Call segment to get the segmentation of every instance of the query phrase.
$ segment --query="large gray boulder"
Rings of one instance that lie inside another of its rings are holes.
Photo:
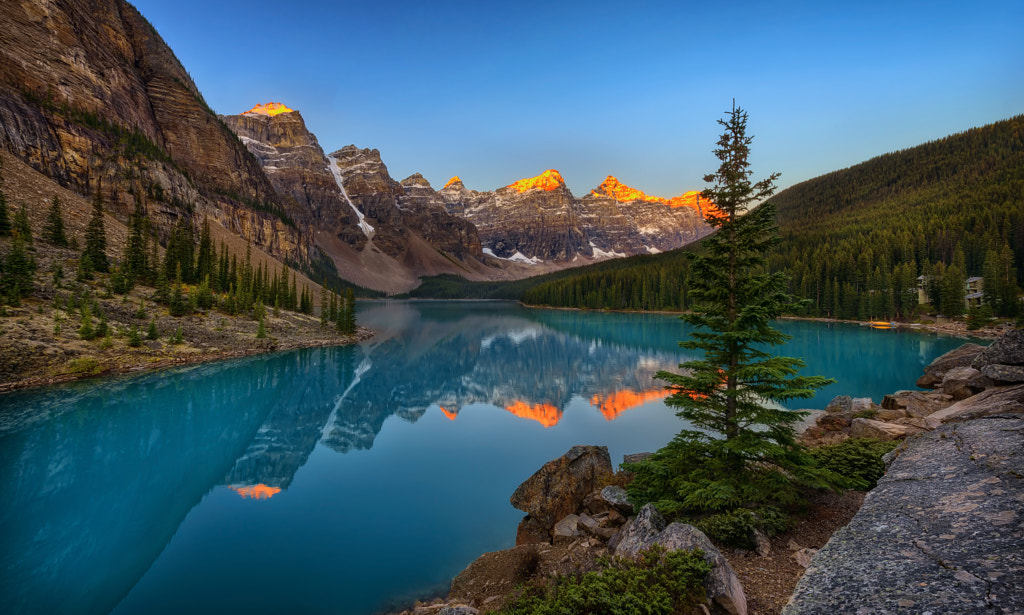
[[[897,424],[863,418],[856,418],[852,420],[850,436],[854,438],[868,438],[886,441],[902,439],[920,432],[922,430],[914,426]]]
[[[950,424],[907,441],[876,488],[870,492],[853,520],[835,534],[814,557],[782,615],[810,615],[852,613],[875,615],[894,613],[982,615],[1024,613],[1024,549],[1020,548],[1024,527],[1024,417],[994,417]]]
[[[940,387],[943,393],[950,395],[955,400],[961,400],[974,395],[982,391],[993,384],[991,380],[984,376],[981,371],[969,366],[952,368],[943,374]]]
[[[1010,365],[1024,365],[1024,329],[1012,329],[1001,336],[992,344],[986,348],[973,359],[971,366],[980,369],[987,365],[993,364]]]
[[[977,395],[968,398],[930,415],[925,420],[929,428],[934,429],[945,423],[978,418],[994,415],[1008,415],[1024,413],[1024,383],[1015,385],[990,388]]]
[[[612,475],[612,467],[607,447],[601,446],[573,446],[566,454],[547,463],[519,486],[509,500],[514,507],[527,513],[535,525],[550,531],[558,521],[579,510],[586,496],[600,487],[601,483]]]
[[[684,550],[689,551],[699,549],[705,553],[705,560],[713,567],[705,581],[705,587],[708,598],[733,615],[746,615],[747,609],[745,594],[738,578],[728,561],[703,533],[693,526],[681,523],[673,523],[666,527],[664,518],[655,510],[653,504],[647,504],[641,510],[637,517],[631,520],[622,530],[622,538],[615,547],[614,555],[624,557],[634,557],[640,552],[656,544],[663,546],[668,551]]]
[[[981,367],[981,373],[996,384],[1010,384],[1024,382],[1024,366],[1012,365],[1008,365],[992,363]]]
[[[969,367],[985,348],[976,344],[968,343],[950,351],[933,360],[924,370],[924,375],[919,378],[916,383],[920,388],[934,388],[941,383],[944,375],[949,370],[959,367]]]

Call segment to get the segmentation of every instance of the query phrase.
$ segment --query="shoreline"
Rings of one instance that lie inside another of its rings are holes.
[[[892,326],[879,328],[894,328],[941,333],[961,337],[971,337],[995,340],[1004,331],[1004,327],[986,327],[973,331],[968,330],[966,324],[961,322],[937,323],[928,324],[922,323],[911,323],[896,321],[890,321]],[[594,309],[572,307],[533,305],[517,301],[524,308],[603,313],[612,313],[679,316],[687,312],[680,311],[658,310],[659,311],[633,310]],[[872,321],[866,321],[786,315],[780,316],[777,320],[790,320],[857,325],[872,327]]]
[[[291,340],[279,342],[269,337],[267,347],[254,347],[230,350],[213,350],[209,352],[169,354],[162,357],[150,354],[140,355],[137,361],[120,364],[115,361],[105,364],[101,361],[95,369],[82,373],[69,372],[46,376],[37,376],[0,383],[0,395],[11,392],[92,379],[99,379],[128,374],[138,374],[159,371],[176,367],[195,365],[308,348],[346,346],[355,345],[372,338],[376,333],[363,327],[358,327],[357,333],[346,340],[327,339],[317,340]]]

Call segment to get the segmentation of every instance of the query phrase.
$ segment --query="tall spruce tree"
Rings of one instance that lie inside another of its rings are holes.
[[[672,516],[761,510],[756,518],[765,518],[764,508],[798,503],[800,496],[799,486],[830,487],[834,476],[817,468],[806,450],[796,442],[793,426],[806,415],[784,409],[776,402],[813,396],[815,390],[832,382],[823,377],[797,375],[803,364],[799,359],[772,355],[768,348],[785,343],[790,337],[771,327],[770,322],[796,306],[787,294],[785,274],[766,272],[766,251],[778,241],[772,205],[762,202],[773,194],[778,173],[752,184],[748,158],[752,138],[746,135],[747,113],[734,106],[719,123],[725,128],[713,152],[721,162],[718,171],[703,178],[713,185],[701,194],[713,205],[705,219],[718,230],[703,241],[701,254],[693,256],[689,292],[694,302],[693,311],[680,317],[696,329],[680,347],[703,353],[703,358],[682,362],[683,373],[657,372],[673,393],[665,400],[692,428],[682,430],[670,444],[642,466],[631,492],[641,501],[662,501],[659,507]]]
[[[3,191],[3,184],[4,182],[2,173],[3,169],[2,157],[0,157],[0,237],[9,236],[12,229],[8,207],[5,193]]]
[[[147,251],[147,244],[148,218],[140,196],[136,193],[135,208],[130,221],[130,231],[126,247],[123,269],[132,285],[138,280],[145,280],[149,278],[149,265]]]
[[[66,233],[60,201],[58,196],[54,196],[48,211],[47,221],[43,233],[43,238],[49,243],[56,246],[64,247],[68,247],[69,243]]]
[[[93,202],[93,213],[87,226],[85,234],[85,245],[82,256],[88,258],[94,271],[109,272],[109,262],[106,251],[106,239],[103,212],[103,203],[101,191],[101,185],[98,184],[96,193]]]

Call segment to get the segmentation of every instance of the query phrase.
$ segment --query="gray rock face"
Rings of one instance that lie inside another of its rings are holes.
[[[955,400],[961,400],[981,392],[992,383],[980,371],[972,367],[965,366],[951,369],[943,374],[940,387],[943,393],[950,395]]]
[[[925,419],[928,427],[934,429],[945,423],[965,420],[1000,414],[1019,414],[1024,413],[1024,384],[990,388],[979,394],[961,401],[929,416]]]
[[[634,508],[632,503],[629,501],[627,491],[623,488],[615,485],[611,485],[603,488],[600,493],[601,499],[620,512],[627,515],[632,514]]]
[[[908,425],[902,425],[890,423],[863,418],[853,418],[851,426],[851,436],[854,438],[871,438],[886,441],[901,439],[913,434],[921,431],[921,429]]]
[[[938,392],[904,391],[899,391],[893,394],[884,396],[881,406],[883,410],[902,411],[907,417],[922,418],[950,406],[953,402],[952,396]]]
[[[825,409],[826,412],[832,414],[847,414],[852,412],[852,397],[845,395],[841,395],[833,398],[827,405]]]
[[[705,582],[708,597],[732,615],[745,615],[747,611],[746,599],[741,583],[726,559],[704,534],[694,527],[686,524],[674,523],[665,527],[665,521],[651,504],[646,504],[637,516],[621,530],[622,537],[614,549],[614,555],[624,557],[632,557],[657,543],[670,551],[701,549],[705,554],[705,560],[714,567]]]
[[[564,455],[547,463],[517,488],[509,500],[514,507],[527,513],[540,527],[550,529],[560,520],[578,510],[588,494],[598,488],[600,479],[612,474],[611,460],[606,446],[574,446]]]
[[[569,543],[580,534],[579,523],[580,517],[575,514],[570,514],[565,517],[556,523],[552,531],[553,544],[558,544]]]
[[[1014,365],[1024,365],[1024,329],[1013,329],[1002,335],[991,345],[980,353],[970,365],[979,369],[989,364]]]
[[[981,373],[986,377],[997,383],[1013,383],[1024,382],[1024,366],[1020,366],[997,364],[992,364],[986,365],[981,368]]]
[[[986,349],[978,344],[968,343],[946,353],[937,358],[925,368],[925,374],[916,381],[917,386],[924,388],[933,388],[942,382],[942,378],[945,373],[953,368],[971,366],[972,362]]]
[[[666,526],[666,522],[662,516],[655,508],[653,504],[647,504],[640,511],[637,516],[629,520],[616,537],[616,544],[614,548],[614,555],[631,556],[653,544],[653,540]]]
[[[909,441],[849,525],[838,531],[812,561],[783,614],[857,613],[866,615],[896,613],[948,613],[967,614],[1024,613],[1024,549],[1020,548],[1024,537],[1024,475],[1024,418],[993,417],[948,425]]]

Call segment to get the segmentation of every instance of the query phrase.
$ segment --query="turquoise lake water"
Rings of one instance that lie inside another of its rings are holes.
[[[507,502],[515,487],[546,462],[577,444],[606,444],[616,465],[626,453],[656,450],[684,426],[662,402],[652,375],[687,359],[676,344],[687,332],[675,316],[529,310],[504,302],[368,302],[360,306],[359,322],[378,334],[358,347],[310,349],[0,396],[0,595],[7,613],[374,613],[446,589],[450,579],[482,552],[511,547],[521,514]],[[795,337],[780,353],[806,359],[806,373],[836,377],[838,382],[796,408],[822,408],[835,395],[871,396],[876,402],[886,393],[912,387],[923,366],[966,340],[901,330],[878,330],[860,326],[788,321],[778,327]]]

